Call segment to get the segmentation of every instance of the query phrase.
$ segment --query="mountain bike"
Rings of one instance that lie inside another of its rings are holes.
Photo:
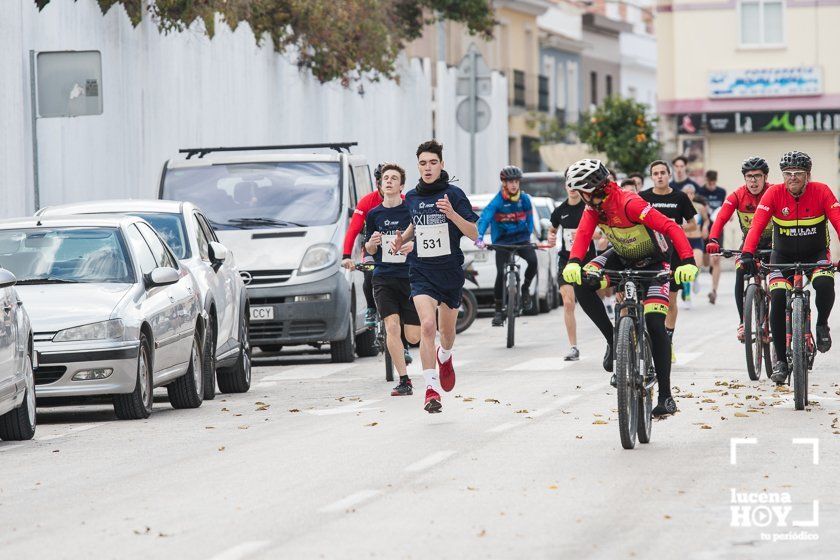
[[[812,369],[817,350],[811,327],[810,292],[805,290],[808,275],[819,269],[835,271],[837,267],[824,263],[775,263],[764,265],[759,265],[767,271],[775,270],[793,272],[792,288],[786,291],[785,317],[786,321],[786,358],[790,374],[788,381],[793,380],[795,410],[803,410],[808,403],[808,371]]]
[[[745,285],[743,311],[744,339],[745,351],[748,375],[751,380],[758,381],[761,376],[762,362],[768,379],[772,372],[771,347],[771,336],[769,324],[769,316],[770,296],[765,271],[760,268],[756,275],[745,275],[744,279]],[[725,258],[737,257],[741,255],[741,251],[735,250],[722,250],[719,254]],[[772,250],[759,250],[754,253],[757,259],[768,258]]]
[[[515,318],[522,314],[521,295],[520,266],[517,261],[516,250],[526,248],[538,248],[537,245],[529,243],[517,245],[485,244],[486,249],[507,251],[506,269],[504,278],[503,299],[503,309],[505,310],[507,330],[506,347],[511,349],[515,343]]]
[[[618,423],[621,442],[624,449],[634,449],[638,435],[638,441],[645,444],[650,442],[652,429],[653,392],[657,379],[652,357],[650,337],[645,326],[643,297],[651,280],[669,278],[670,270],[638,270],[634,269],[616,270],[603,269],[598,271],[585,271],[585,278],[588,283],[597,285],[605,275],[616,287],[616,291],[623,294],[623,300],[615,304],[614,319],[614,339],[613,343],[618,407]]]

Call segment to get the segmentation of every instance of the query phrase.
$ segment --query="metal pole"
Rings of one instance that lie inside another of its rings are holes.
[[[476,157],[475,140],[477,125],[477,70],[476,65],[477,53],[474,44],[470,50],[470,61],[471,65],[470,74],[470,194],[476,193]]]
[[[40,210],[39,166],[39,157],[37,127],[37,110],[36,77],[35,71],[36,63],[35,50],[29,50],[30,76],[31,104],[31,123],[32,145],[33,175],[33,191],[34,211]]]

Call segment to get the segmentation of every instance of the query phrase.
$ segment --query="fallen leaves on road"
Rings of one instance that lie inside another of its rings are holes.
[[[219,450],[220,452],[225,450],[226,448],[225,446],[221,446],[218,448],[218,452]]]
[[[496,399],[489,398],[484,401],[485,402],[487,403],[500,404],[500,401]]]
[[[549,488],[547,489],[552,490],[557,490],[558,488],[558,486],[556,485],[551,485],[547,487]]]
[[[250,427],[247,425],[241,425],[237,427],[239,428],[238,429],[242,430],[246,430]]]
[[[374,427],[378,425],[378,422],[371,422],[373,423],[366,424],[365,427]]]
[[[526,409],[523,409],[515,411],[516,414],[526,414],[530,412]]]
[[[299,409],[295,408],[291,409],[290,408],[288,412],[293,413],[299,413],[300,411]]]
[[[482,529],[477,535],[479,537],[484,537],[486,534],[486,530]]]
[[[599,419],[592,422],[593,425],[608,425],[608,422],[604,420]]]
[[[225,407],[224,406],[221,410],[221,412],[230,412],[228,411],[230,410]]]
[[[476,487],[468,486],[465,488],[469,491],[476,491],[477,489]]]
[[[471,402],[475,400],[473,397],[464,397],[463,400],[463,402]]]
[[[265,405],[261,405],[256,408],[256,411],[265,411],[269,409],[270,407],[270,405],[266,404]]]
[[[205,429],[211,430],[209,429],[215,429],[215,427],[213,426],[205,426]]]
[[[575,435],[576,439],[583,439],[583,436],[581,435],[576,435],[576,437]]]
[[[701,424],[701,429],[712,429],[712,426],[711,426],[707,424],[703,424],[702,426]]]
[[[137,530],[133,530],[134,534],[139,535],[146,535],[150,534],[151,530],[150,527],[146,526],[144,531]]]
[[[749,415],[745,413],[741,412],[737,412],[733,415],[737,417],[741,417],[745,418],[750,416]]]

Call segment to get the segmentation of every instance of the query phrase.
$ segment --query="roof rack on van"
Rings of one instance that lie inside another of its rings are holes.
[[[281,150],[298,149],[329,148],[341,153],[343,149],[350,153],[350,147],[358,145],[358,142],[344,142],[342,143],[325,143],[261,146],[232,147],[196,148],[180,149],[178,153],[183,153],[187,154],[186,159],[190,159],[197,154],[199,158],[203,158],[206,154],[216,152],[248,151],[265,150]]]

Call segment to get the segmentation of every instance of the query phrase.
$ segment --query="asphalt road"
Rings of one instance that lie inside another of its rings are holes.
[[[239,395],[220,395],[197,410],[173,411],[162,393],[148,421],[117,421],[110,407],[40,409],[35,442],[0,442],[0,558],[165,558],[194,559],[297,558],[790,558],[794,555],[835,559],[838,550],[840,435],[839,348],[818,357],[812,377],[812,405],[803,413],[793,410],[792,393],[776,390],[770,381],[748,382],[742,348],[735,338],[736,319],[730,274],[724,276],[718,304],[711,307],[702,293],[692,310],[681,311],[675,339],[678,357],[673,374],[680,413],[653,425],[653,443],[623,451],[618,436],[615,393],[600,365],[604,344],[578,309],[581,362],[560,361],[567,348],[561,311],[520,320],[517,347],[505,349],[503,329],[493,329],[485,317],[457,339],[455,353],[458,385],[444,397],[442,414],[425,414],[420,389],[412,397],[390,398],[382,358],[362,359],[353,364],[331,364],[325,355],[286,355],[258,359],[252,391]],[[831,321],[840,336],[839,312]]]

